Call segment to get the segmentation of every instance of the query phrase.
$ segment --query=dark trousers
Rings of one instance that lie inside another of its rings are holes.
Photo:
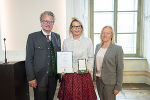
[[[100,98],[100,100],[116,100],[116,96],[113,91],[114,91],[114,87],[116,86],[112,85],[107,85],[103,83],[102,79],[99,79],[97,76],[96,81],[96,83],[98,94]]]
[[[46,76],[43,77],[39,83],[38,81],[38,85],[37,88],[34,89],[34,100],[53,100],[54,97],[57,84],[57,77],[51,77],[46,75]]]

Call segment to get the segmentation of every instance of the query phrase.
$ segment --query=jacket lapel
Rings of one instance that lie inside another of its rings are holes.
[[[42,31],[39,32],[41,32],[40,36],[41,40],[41,44],[43,41],[45,45],[47,42],[46,36],[44,35]]]
[[[95,54],[96,56],[98,52],[101,47],[100,44],[99,44],[96,49],[95,52]]]
[[[57,38],[53,32],[51,32],[51,40],[55,51],[56,50],[58,49],[57,44]]]
[[[111,51],[111,50],[113,46],[113,44],[110,44],[104,56],[104,59],[103,60],[107,59],[107,57]]]

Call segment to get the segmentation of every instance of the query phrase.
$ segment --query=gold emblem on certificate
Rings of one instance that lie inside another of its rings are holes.
[[[78,72],[79,74],[83,74],[87,73],[87,72],[86,59],[78,59]]]

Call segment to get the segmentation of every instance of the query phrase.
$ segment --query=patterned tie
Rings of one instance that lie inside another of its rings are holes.
[[[49,35],[47,33],[46,37],[48,41],[49,39]]]

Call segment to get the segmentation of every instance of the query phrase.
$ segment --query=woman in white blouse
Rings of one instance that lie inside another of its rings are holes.
[[[113,30],[111,26],[105,26],[102,30],[100,35],[101,43],[97,44],[95,51],[94,62],[94,75],[96,78],[96,83],[98,92],[100,99],[101,100],[116,100],[116,95],[121,91],[123,78],[123,70],[124,66],[123,61],[123,52],[122,47],[114,44],[113,34],[114,36]]]
[[[94,88],[92,80],[90,73],[93,69],[93,59],[94,61],[93,47],[92,42],[90,38],[87,38],[83,37],[83,26],[79,20],[75,19],[73,19],[70,25],[69,32],[70,30],[70,37],[64,40],[63,45],[63,51],[72,51],[73,53],[73,67],[74,73],[62,73],[63,78],[59,89],[58,98],[61,100],[97,100],[96,94]],[[87,73],[83,74],[79,74],[78,71],[78,60],[80,59],[85,59],[87,66]]]

